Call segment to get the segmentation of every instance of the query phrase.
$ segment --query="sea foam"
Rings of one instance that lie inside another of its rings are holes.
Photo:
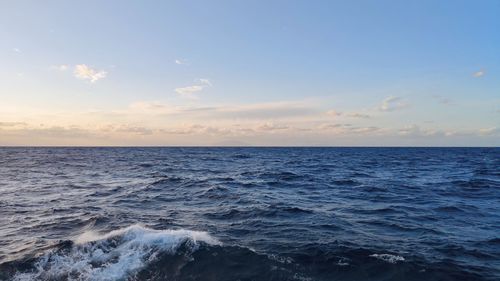
[[[205,232],[185,230],[153,230],[140,225],[134,225],[102,234],[92,231],[88,231],[76,238],[70,249],[49,252],[40,257],[35,266],[36,270],[28,273],[18,273],[13,280],[66,279],[64,280],[95,280],[99,281],[110,280],[119,280],[137,272],[156,259],[161,254],[174,254],[181,245],[186,245],[188,251],[192,253],[199,247],[200,243],[204,243],[212,245],[220,245],[219,241]]]
[[[405,261],[405,259],[404,257],[390,254],[373,254],[369,256],[372,257],[373,257],[384,261],[389,263],[396,264],[394,263]]]

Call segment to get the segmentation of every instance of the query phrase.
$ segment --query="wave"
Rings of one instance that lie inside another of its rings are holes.
[[[344,281],[397,280],[488,280],[482,276],[494,275],[487,268],[471,267],[464,269],[451,261],[435,263],[430,263],[415,256],[402,257],[396,253],[383,252],[357,247],[348,247],[337,245],[334,249],[326,250],[326,244],[315,244],[300,246],[292,251],[272,252],[257,250],[248,247],[222,244],[207,233],[187,230],[154,230],[138,225],[128,227],[102,234],[88,231],[73,240],[68,240],[46,250],[45,254],[36,258],[28,258],[5,264],[0,264],[0,280],[45,280],[49,281],[64,280],[94,280],[98,281],[125,280],[143,280],[156,281],[175,280],[179,281],[210,280],[226,281],[239,280],[283,281],[302,280],[318,281],[335,280]]]
[[[13,280],[107,280],[122,280],[128,276],[133,275],[146,266],[166,254],[172,255],[182,248],[184,254],[190,254],[197,250],[201,244],[216,245],[222,244],[206,232],[186,230],[155,230],[139,225],[133,225],[128,227],[101,234],[94,231],[87,231],[72,241],[68,241],[62,246],[47,253],[36,259],[31,270],[15,274]]]
[[[369,256],[372,257],[373,257],[389,263],[394,264],[398,262],[406,261],[405,260],[405,258],[401,256],[389,254],[373,254]]]

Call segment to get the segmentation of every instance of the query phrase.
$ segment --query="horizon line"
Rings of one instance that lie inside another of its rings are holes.
[[[366,145],[368,146],[358,145],[347,146],[311,145],[292,145],[288,146],[286,145],[282,146],[278,145],[148,145],[144,146],[128,145],[97,145],[95,146],[89,145],[22,145],[0,145],[0,148],[500,148],[500,146],[406,146],[402,145],[380,146],[374,146]]]

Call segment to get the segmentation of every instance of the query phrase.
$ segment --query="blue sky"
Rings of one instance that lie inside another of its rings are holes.
[[[500,1],[317,1],[81,1],[21,1],[0,2],[0,145],[424,145],[459,145],[498,146],[500,142],[500,17]]]

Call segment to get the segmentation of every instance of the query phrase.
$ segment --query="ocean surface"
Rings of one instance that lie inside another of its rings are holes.
[[[0,148],[0,280],[327,280],[500,280],[500,148]]]

